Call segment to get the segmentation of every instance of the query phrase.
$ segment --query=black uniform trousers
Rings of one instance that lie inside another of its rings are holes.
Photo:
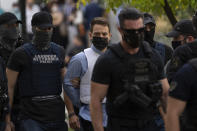
[[[160,129],[156,124],[154,120],[147,121],[141,120],[128,120],[128,119],[126,120],[122,118],[123,119],[119,118],[109,118],[108,116],[108,120],[107,131],[159,131]]]
[[[80,118],[80,122],[83,129],[83,131],[94,131],[92,124],[90,121],[84,120],[81,116]],[[104,128],[104,131],[106,131],[106,128]]]
[[[0,131],[4,131],[5,129],[6,123],[2,121],[0,121]]]

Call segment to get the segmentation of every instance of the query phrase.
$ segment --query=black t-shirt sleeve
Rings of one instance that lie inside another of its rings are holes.
[[[24,69],[24,68],[28,63],[28,56],[25,52],[25,50],[21,47],[20,47],[16,49],[11,55],[8,61],[7,67],[12,70],[19,72],[23,69]]]
[[[169,64],[167,67],[167,77],[169,81],[171,81],[175,73],[187,62],[189,54],[188,54],[189,52],[188,47],[185,45],[181,45],[183,46],[178,47],[174,52]]]
[[[92,77],[92,81],[103,84],[109,84],[110,82],[111,76],[110,78],[111,74],[111,69],[113,65],[111,65],[110,60],[107,55],[103,54],[105,55],[101,55],[97,60],[94,67]]]
[[[195,72],[191,66],[192,65],[187,64],[183,66],[174,76],[170,85],[171,85],[170,91],[169,94],[170,96],[181,100],[184,101],[186,101],[190,99],[191,93],[192,85],[194,85],[195,79],[195,77],[192,77],[196,75]]]

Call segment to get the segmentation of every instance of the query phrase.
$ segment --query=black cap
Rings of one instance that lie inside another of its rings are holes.
[[[44,11],[40,11],[42,12],[35,13],[32,18],[31,23],[32,26],[35,26],[40,28],[44,28],[53,27],[52,21],[52,17],[50,13]]]
[[[153,16],[147,13],[142,14],[144,15],[144,23],[145,25],[151,23],[155,25],[156,25],[155,20]]]
[[[23,23],[21,21],[17,19],[17,18],[14,14],[9,12],[6,12],[0,15],[0,25],[4,24],[8,24],[19,23]]]
[[[190,35],[195,37],[197,36],[195,31],[191,20],[180,20],[180,21],[176,23],[172,31],[167,34],[166,36],[169,37],[177,37],[182,34],[183,35]]]

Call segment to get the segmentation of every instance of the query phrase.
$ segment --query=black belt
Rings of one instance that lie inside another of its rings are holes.
[[[153,123],[154,123],[154,120],[150,119],[152,120],[142,119],[135,119],[121,118],[113,117],[109,117],[108,120],[112,122],[114,124],[118,126],[118,125],[121,126],[133,127],[138,128],[144,128],[148,126]]]

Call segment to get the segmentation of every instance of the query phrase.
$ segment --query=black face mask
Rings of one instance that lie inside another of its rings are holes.
[[[108,43],[108,38],[98,37],[93,37],[92,42],[95,47],[96,49],[97,47],[97,49],[102,51],[103,49],[107,47]]]
[[[123,29],[124,32],[123,39],[130,47],[134,48],[138,48],[142,43],[144,39],[144,28],[141,28],[137,30],[129,30]]]
[[[0,38],[1,48],[3,48],[9,51],[10,52],[12,52],[15,48],[16,42],[19,36],[19,31],[18,27],[16,27],[8,28],[4,26],[0,26]]]
[[[17,39],[19,36],[19,28],[17,27],[8,28],[4,26],[0,26],[0,37],[5,38],[3,39],[7,39],[11,40],[9,39],[13,40],[17,40]]]
[[[34,32],[33,43],[37,48],[42,50],[46,50],[50,47],[50,43],[52,35],[52,31],[47,32],[43,31],[39,31],[35,30],[32,32]]]
[[[154,40],[155,29],[151,29],[150,31],[145,31],[145,33],[144,40],[148,42],[152,47],[154,46],[154,42],[153,38]]]
[[[172,41],[172,46],[174,50],[179,46],[180,46],[182,41]]]

